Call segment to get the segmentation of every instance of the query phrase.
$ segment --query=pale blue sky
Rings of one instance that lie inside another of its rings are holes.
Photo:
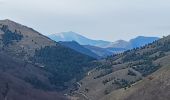
[[[44,34],[49,34],[68,31],[74,31],[80,33],[85,36],[89,37],[93,39],[101,39],[105,40],[114,41],[120,39],[128,40],[135,37],[139,35],[148,36],[159,36],[168,35],[170,32],[170,0],[0,0],[0,19],[10,19],[33,28]]]

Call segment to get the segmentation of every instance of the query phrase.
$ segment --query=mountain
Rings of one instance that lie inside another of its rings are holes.
[[[58,42],[59,41],[75,41],[79,43],[81,45],[90,45],[100,47],[102,47],[106,45],[110,44],[110,42],[101,40],[95,40],[89,39],[81,35],[80,35],[77,33],[71,31],[69,32],[65,32],[54,34],[49,35],[48,37],[52,39],[53,40]]]
[[[110,52],[113,50],[110,50],[103,48],[98,47],[89,45],[84,45],[84,47],[90,50],[94,53],[101,57],[102,58],[104,58],[108,56],[113,55],[113,52]]]
[[[106,48],[123,48],[127,50],[135,48],[140,47],[153,42],[154,41],[158,40],[160,38],[156,37],[149,37],[139,36],[135,38],[128,41],[120,40],[119,40],[110,44],[105,47]]]
[[[94,58],[88,56],[75,51],[56,42],[44,36],[38,32],[33,29],[10,20],[0,20],[0,64],[1,64],[0,68],[2,76],[8,75],[10,77],[0,77],[2,79],[8,82],[2,81],[2,88],[4,83],[7,84],[4,91],[7,91],[9,86],[8,85],[12,85],[13,89],[10,90],[15,94],[9,95],[10,100],[14,99],[11,97],[20,98],[16,100],[21,100],[28,97],[32,100],[48,100],[48,99],[52,100],[56,100],[58,92],[68,89],[71,86],[84,75],[85,72],[95,66],[93,62]],[[2,91],[0,97],[0,98],[7,93]],[[36,97],[39,95],[44,95],[40,97]],[[63,98],[59,94],[59,98]],[[20,96],[22,97],[17,97]]]
[[[109,51],[112,52],[112,55],[115,54],[121,53],[129,49],[125,48],[113,48],[109,47],[111,48],[105,48]]]
[[[54,34],[49,35],[48,37],[55,41],[75,41],[79,43],[81,45],[88,45],[95,46],[103,48],[122,48],[127,49],[125,50],[132,49],[138,47],[140,47],[159,39],[158,37],[149,37],[139,36],[135,38],[128,41],[120,40],[113,42],[99,40],[95,40],[89,39],[88,38],[81,35],[77,33],[71,31],[69,32],[65,32]]]
[[[45,71],[41,68],[30,63],[23,61],[19,59],[5,54],[5,52],[1,52],[0,55],[0,96],[0,100],[57,100],[55,99],[62,100],[67,100],[64,96],[64,95],[58,92],[54,91],[48,91],[51,90],[55,87],[51,84],[48,78],[49,73]]]
[[[132,46],[132,48],[140,47],[145,45],[149,43],[153,43],[152,42],[159,39],[158,37],[149,37],[139,36],[135,38],[130,40],[131,41],[129,41]]]
[[[170,66],[169,60],[170,56],[170,36],[168,36],[161,39],[155,41],[144,46],[123,52],[124,53],[117,54],[98,61],[99,65],[95,68],[89,71],[86,75],[82,80],[78,82],[78,89],[73,96],[79,98],[79,100],[87,98],[91,100],[169,100],[169,96],[170,94],[169,89],[170,79],[169,74],[170,76],[170,70],[169,66]]]
[[[70,41],[60,42],[62,41],[58,42],[62,45],[63,45],[72,49],[83,54],[93,57],[98,59],[107,57],[108,56],[115,54],[120,53],[126,50],[127,49],[119,48],[102,48],[94,46],[88,45],[81,45],[74,41]]]
[[[68,41],[64,42],[58,42],[62,45],[68,47],[76,51],[89,56],[92,57],[97,58],[101,58],[95,53],[94,53],[90,50],[81,45],[74,41]]]
[[[0,20],[0,89],[0,100],[68,100],[63,94],[68,93],[69,97],[75,98],[77,100],[136,100],[169,100],[170,78],[170,61],[170,36],[165,37],[148,44],[141,47],[136,48],[117,54],[108,57],[97,61],[94,58],[76,51],[73,47],[77,49],[78,45],[74,42],[71,47],[59,43],[54,41],[43,35],[31,28],[22,25],[10,20]],[[136,40],[131,41],[141,45],[142,45],[141,41],[136,41],[142,38],[139,38]],[[116,50],[123,50],[123,48],[118,47],[116,48],[109,48]]]
[[[159,39],[158,37],[149,37],[139,36],[135,38],[128,41],[120,40],[113,42],[99,40],[95,40],[89,39],[88,38],[78,34],[79,33],[71,32],[61,32],[63,33],[52,34],[47,37],[51,38],[53,40],[58,42],[59,41],[63,41],[61,42],[66,41],[64,42],[69,41],[75,41],[81,45],[85,45],[86,48],[90,50],[96,54],[101,57],[104,57],[109,56],[116,53],[120,53],[125,51],[131,49],[143,46],[149,43],[153,43],[152,42]]]
[[[113,42],[108,45],[107,45],[103,48],[125,48],[126,49],[133,48],[130,42],[122,40],[118,40],[118,41]]]

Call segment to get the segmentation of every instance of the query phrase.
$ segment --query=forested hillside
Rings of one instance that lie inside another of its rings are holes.
[[[22,92],[28,92],[24,88],[27,88],[27,84],[30,89],[32,90],[29,91],[33,91],[37,89],[37,96],[40,92],[43,96],[43,94],[47,94],[47,97],[40,99],[41,97],[33,97],[35,96],[30,94],[30,99],[33,100],[43,100],[43,99],[48,98],[48,99],[53,100],[54,95],[59,93],[55,92],[56,91],[62,91],[68,89],[68,87],[72,86],[76,81],[83,77],[83,76],[87,70],[91,69],[94,65],[92,65],[94,58],[88,56],[75,51],[67,47],[63,46],[58,43],[53,41],[34,30],[30,28],[9,20],[1,20],[0,23],[0,54],[5,54],[0,56],[2,58],[6,56],[3,55],[5,55],[10,56],[8,57],[0,60],[2,66],[0,68],[2,71],[3,76],[6,74],[9,74],[9,77],[4,77],[3,78],[4,80],[11,81],[21,81],[22,84],[23,82],[23,88],[21,88],[18,83],[14,84],[10,84],[15,86],[14,87],[24,89],[24,91]],[[17,93],[18,92],[19,92],[17,96],[15,97],[19,99],[16,100],[21,100],[21,98],[25,98],[26,96],[27,95],[23,95],[23,97],[17,97],[20,93],[19,90],[21,89],[14,89],[13,91]],[[11,79],[7,79],[12,76],[14,76],[15,77]],[[51,95],[51,97],[48,97],[48,94]],[[12,59],[12,62],[10,62],[10,58]],[[6,84],[7,83],[2,83],[2,85]],[[59,99],[60,97],[62,98],[63,97],[59,95]],[[49,92],[54,92],[55,93],[51,93]],[[11,98],[13,98],[12,95]],[[9,99],[12,100],[14,99]]]
[[[167,68],[170,64],[168,60],[170,53],[170,36],[168,36],[156,41],[155,41],[142,47],[126,51],[126,52],[111,56],[106,59],[100,61],[101,65],[94,69],[90,71],[86,77],[79,82],[81,86],[75,94],[74,96],[78,96],[82,97],[82,95],[76,93],[82,93],[88,97],[89,99],[96,100],[103,98],[103,100],[133,100],[137,100],[134,98],[138,98],[138,96],[142,98],[142,94],[141,96],[140,93],[145,92],[147,92],[143,94],[146,95],[145,98],[140,100],[154,100],[155,96],[151,93],[155,91],[164,90],[159,92],[162,96],[163,95],[163,91],[166,91],[166,96],[161,98],[157,98],[157,100],[167,100],[167,95],[170,94],[167,90],[156,88],[154,90],[154,86],[158,86],[159,87],[156,83],[152,83],[156,80],[161,81],[167,85],[170,83],[170,81],[165,79],[164,77],[162,81],[161,79],[155,77],[163,77],[163,76],[159,76],[166,71],[165,69],[170,70]],[[146,87],[150,85],[149,91],[145,91],[145,90],[142,84],[146,84]],[[126,96],[128,90],[132,92],[131,96],[127,97]],[[166,72],[165,77],[169,74],[167,73]],[[158,95],[157,91],[154,95]],[[161,86],[163,86],[163,84],[158,84]],[[138,88],[142,90],[139,92]],[[125,94],[123,96],[122,92],[123,94],[125,90]],[[152,87],[151,82],[153,85]],[[164,82],[167,81],[167,83]],[[132,90],[135,89],[135,91]]]

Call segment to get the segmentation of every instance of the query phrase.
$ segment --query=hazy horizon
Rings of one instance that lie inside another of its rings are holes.
[[[1,15],[0,19],[9,19],[30,27],[33,28],[41,33],[46,35],[51,34],[62,32],[73,31],[91,39],[111,41],[122,40],[128,40],[134,38],[138,36],[147,36],[160,37],[164,36],[169,35],[170,31],[170,25],[169,20],[170,14],[166,13],[170,10],[170,1],[166,0],[149,0],[151,1],[143,0],[128,0],[130,1],[122,0],[99,0],[101,1],[95,0],[91,1],[91,0],[46,0],[43,1],[39,0],[0,0],[0,7]]]

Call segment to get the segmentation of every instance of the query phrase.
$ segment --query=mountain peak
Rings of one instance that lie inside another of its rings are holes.
[[[139,47],[139,45],[142,46],[147,45],[145,44],[152,43],[154,41],[160,39],[157,37],[147,37],[143,36],[139,36],[135,38],[130,40],[131,41],[129,41],[134,48]]]
[[[0,20],[1,21],[13,21],[9,19],[3,19],[5,20]]]
[[[0,24],[3,25],[9,26],[8,27],[9,29],[13,31],[20,29],[23,29],[24,27],[24,26],[20,24],[9,19],[3,19],[5,20],[0,20]],[[26,27],[26,26],[25,25],[25,27]]]
[[[109,44],[111,42],[106,41],[96,40],[90,39],[86,37],[81,35],[78,33],[71,31],[67,32],[63,32],[55,34],[52,34],[47,37],[51,38],[53,40],[58,41],[56,42],[61,41],[75,41],[82,45],[91,45],[95,46],[102,47]]]
[[[58,33],[56,34],[60,34],[61,36],[61,34],[64,35],[74,35],[79,36],[81,35],[77,33],[72,31],[67,31],[69,32],[64,32]]]
[[[3,19],[5,20],[0,20],[1,23],[8,24],[13,24],[11,23],[15,24],[19,24],[9,19]]]

